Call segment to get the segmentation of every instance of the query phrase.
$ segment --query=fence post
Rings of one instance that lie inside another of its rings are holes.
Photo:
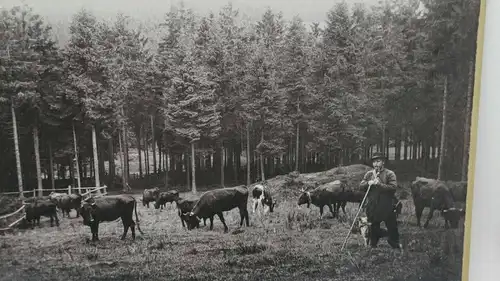
[[[107,186],[106,185],[102,186],[104,187],[104,195],[107,195]]]
[[[68,194],[71,195],[71,185],[68,185]]]

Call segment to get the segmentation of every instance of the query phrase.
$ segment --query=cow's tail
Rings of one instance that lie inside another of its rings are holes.
[[[137,213],[137,202],[138,201],[134,200],[134,207],[136,219],[136,222],[137,228],[141,234],[144,234],[140,227],[140,225]]]

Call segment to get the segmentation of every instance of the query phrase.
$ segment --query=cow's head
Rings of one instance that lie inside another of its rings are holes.
[[[449,208],[442,211],[443,217],[450,223],[450,227],[454,229],[458,228],[459,222],[461,218],[465,215],[465,210],[461,208],[460,209],[456,208]]]
[[[82,216],[84,225],[90,226],[95,222],[95,218],[94,215],[97,209],[97,206],[94,200],[86,200],[82,202],[80,209],[80,215]]]
[[[184,213],[181,215],[185,221],[187,225],[188,230],[191,230],[195,228],[198,228],[200,223],[200,219],[192,212],[188,212],[190,213]]]
[[[310,192],[303,190],[302,189],[302,194],[300,196],[298,200],[298,204],[299,206],[305,204],[307,204],[307,207],[310,208],[311,201],[311,197]]]

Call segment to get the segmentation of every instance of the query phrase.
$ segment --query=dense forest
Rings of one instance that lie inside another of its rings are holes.
[[[294,171],[313,172],[354,163],[364,163],[374,151],[384,151],[389,157],[389,165],[402,179],[417,175],[454,180],[465,180],[467,176],[469,133],[471,115],[479,6],[479,0],[391,0],[372,7],[342,3],[334,5],[327,13],[327,23],[307,25],[298,16],[286,20],[279,11],[268,10],[255,22],[229,4],[215,13],[199,15],[181,2],[166,12],[164,22],[158,23],[158,43],[151,43],[144,29],[132,26],[124,14],[105,22],[84,9],[74,15],[70,27],[70,40],[62,45],[55,41],[50,26],[28,6],[1,10],[0,18],[0,192],[55,188],[72,183],[83,186],[117,186],[124,189],[145,183],[159,182],[166,186],[184,185],[196,192],[196,186],[247,184]],[[131,150],[138,152],[138,174],[132,177],[129,167]]]

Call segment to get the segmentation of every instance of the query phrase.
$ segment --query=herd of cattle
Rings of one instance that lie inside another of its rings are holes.
[[[124,240],[130,228],[133,240],[135,237],[135,225],[142,235],[137,214],[137,201],[132,195],[126,194],[93,197],[83,200],[82,196],[77,194],[51,193],[48,197],[34,198],[26,202],[26,221],[33,228],[36,221],[39,225],[40,216],[50,217],[51,227],[54,222],[59,226],[59,220],[57,216],[57,208],[68,216],[72,209],[76,210],[76,217],[83,217],[83,224],[90,227],[93,241],[99,240],[98,231],[100,223],[114,221],[121,218],[124,228],[121,239]],[[229,231],[222,213],[238,208],[240,215],[240,228],[245,223],[249,227],[249,213],[247,208],[249,193],[249,188],[244,185],[234,187],[222,188],[206,191],[197,199],[182,198],[177,190],[162,192],[157,187],[144,190],[142,196],[142,203],[147,209],[152,202],[156,209],[163,209],[166,203],[176,203],[177,211],[183,227],[190,229],[199,228],[202,218],[206,227],[206,219],[210,219],[210,230],[213,230],[213,219],[216,214],[224,226],[224,233]],[[419,228],[423,209],[427,207],[430,209],[424,228],[428,227],[429,222],[432,218],[435,210],[440,210],[445,221],[445,227],[457,228],[460,220],[465,215],[465,209],[458,206],[465,202],[467,191],[467,182],[447,182],[421,177],[417,177],[411,184],[411,194],[413,199],[417,221]],[[360,204],[364,196],[364,192],[360,191],[356,186],[349,186],[346,181],[336,180],[317,187],[309,191],[304,189],[296,202],[300,205],[307,204],[308,209],[311,203],[319,208],[321,218],[324,206],[328,206],[334,217],[338,217],[340,207],[346,214],[345,207],[348,202]],[[265,212],[273,212],[277,202],[273,197],[269,189],[262,184],[256,184],[252,190],[252,213],[256,212],[260,203]],[[368,222],[365,217],[360,217],[357,224],[362,231],[363,236],[367,236],[366,231]],[[396,201],[395,206],[395,212],[400,215],[402,208],[402,201]],[[135,210],[135,222],[132,218]]]

